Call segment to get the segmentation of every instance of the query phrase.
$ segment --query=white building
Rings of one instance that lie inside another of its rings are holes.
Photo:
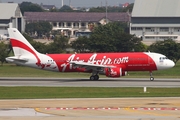
[[[2,39],[7,38],[8,32],[7,33],[7,28],[12,27],[17,28],[19,31],[24,32],[24,20],[19,7],[17,3],[0,3],[0,39]]]
[[[68,35],[72,37],[76,36],[80,36],[84,34],[89,34],[92,30],[94,26],[101,24],[105,24],[108,22],[116,21],[117,22],[124,22],[129,23],[130,21],[130,17],[129,13],[124,12],[124,13],[119,12],[115,13],[104,13],[92,12],[94,13],[88,12],[26,12],[25,11],[24,16],[26,20],[26,23],[29,23],[42,21],[46,21],[50,22],[53,27],[53,30],[57,30],[61,31],[64,35]]]
[[[135,34],[136,36],[141,37],[143,41],[155,41],[168,39],[170,38],[176,40],[180,40],[180,0],[135,0],[134,6],[131,18],[130,31],[131,34]]]

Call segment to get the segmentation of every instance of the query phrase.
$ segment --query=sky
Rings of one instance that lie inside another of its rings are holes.
[[[134,3],[135,0],[63,0],[64,5],[69,5],[70,2],[71,4],[71,6],[76,7],[96,7],[101,6],[101,3],[103,7],[104,6],[106,5],[106,1],[107,1],[107,5],[110,6],[116,6],[120,4],[126,3],[126,2],[130,3]],[[62,0],[0,0],[1,2],[8,3],[6,2],[22,3],[24,1],[26,1],[34,3],[39,3],[37,4],[43,3],[45,5],[54,5],[59,8],[62,6]]]

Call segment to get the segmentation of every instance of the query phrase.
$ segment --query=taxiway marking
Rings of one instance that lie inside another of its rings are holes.
[[[176,111],[180,111],[180,108],[176,108],[172,107],[174,108],[162,107],[157,107],[159,108],[155,107],[123,107],[125,108],[119,107],[58,107],[54,108],[48,107],[44,109],[47,110],[116,110],[125,109],[138,110],[153,111],[162,111],[169,110]]]

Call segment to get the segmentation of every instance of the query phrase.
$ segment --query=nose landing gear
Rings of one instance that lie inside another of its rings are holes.
[[[152,71],[150,71],[150,81],[154,81],[154,77],[152,75]]]

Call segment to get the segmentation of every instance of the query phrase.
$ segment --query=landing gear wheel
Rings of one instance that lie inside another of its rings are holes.
[[[154,77],[152,77],[152,71],[150,71],[150,81],[154,81]]]
[[[92,75],[91,77],[90,75],[90,80],[99,80],[99,76],[97,75]]]
[[[94,76],[95,79],[93,80],[99,80],[99,76],[97,75]]]
[[[93,76],[90,76],[90,80],[95,80],[95,76],[91,75]]]
[[[154,77],[150,77],[150,81],[154,81]]]

